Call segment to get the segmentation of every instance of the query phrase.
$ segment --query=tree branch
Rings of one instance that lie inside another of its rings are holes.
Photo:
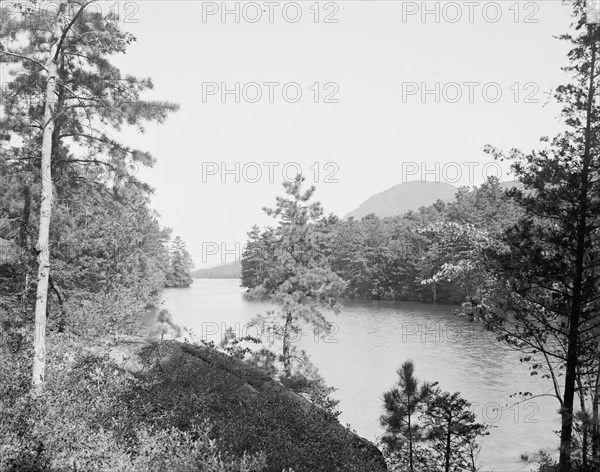
[[[77,19],[88,5],[96,1],[97,0],[91,0],[82,6],[80,8],[77,12],[64,30],[58,43],[56,53],[52,60],[52,61],[56,61],[61,50],[64,41],[68,33]]]
[[[5,50],[0,50],[0,53],[26,60],[27,60],[34,63],[39,66],[47,72],[48,70],[45,66],[36,60],[26,56],[20,54]]]

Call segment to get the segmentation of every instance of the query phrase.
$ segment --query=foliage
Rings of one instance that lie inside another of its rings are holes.
[[[147,412],[154,407],[149,398],[134,408],[124,398],[140,397],[138,392],[148,387],[150,380],[142,376],[135,376],[123,370],[104,355],[91,353],[80,343],[62,334],[50,338],[53,349],[49,356],[49,369],[51,373],[44,396],[40,399],[29,395],[27,370],[6,369],[7,364],[1,364],[5,370],[0,380],[0,392],[3,404],[0,410],[0,471],[49,471],[53,470],[92,471],[162,471],[166,470],[228,472],[256,472],[264,470],[265,459],[263,454],[233,456],[225,451],[211,433],[211,425],[203,420],[183,428],[181,424],[162,427],[158,419],[169,414],[168,410],[155,410],[154,417],[148,417]],[[4,359],[19,363],[23,355],[9,353],[1,349]]]
[[[281,359],[284,377],[291,377],[294,359],[302,363],[305,357],[295,346],[293,339],[301,330],[300,323],[304,323],[317,332],[319,336],[327,334],[331,327],[321,310],[340,311],[337,300],[343,291],[345,285],[341,278],[333,272],[327,260],[319,249],[320,235],[312,230],[315,222],[323,213],[319,202],[308,203],[315,190],[314,186],[305,190],[301,189],[305,178],[299,175],[294,180],[283,182],[287,197],[278,197],[275,209],[264,208],[266,213],[279,219],[279,224],[276,230],[265,230],[264,237],[270,244],[261,246],[268,250],[261,253],[256,230],[252,232],[251,248],[246,251],[246,256],[252,255],[252,259],[246,259],[246,283],[249,283],[250,295],[254,297],[267,297],[282,308],[277,312],[271,312],[258,318],[255,322],[270,328],[270,334],[281,341]],[[259,253],[262,258],[258,266],[255,260]],[[256,276],[259,266],[261,277]]]
[[[420,386],[414,375],[414,364],[408,360],[398,370],[399,379],[396,386],[384,394],[384,413],[380,420],[385,429],[385,433],[382,439],[383,450],[390,470],[400,472],[428,472],[432,470],[448,472],[474,472],[478,470],[477,457],[480,447],[476,440],[480,437],[488,434],[489,427],[477,422],[469,402],[461,397],[458,391],[452,394],[442,391],[436,384],[425,383]]]
[[[320,217],[306,228],[306,239],[311,245],[308,250],[317,254],[346,284],[343,297],[354,298],[432,301],[447,303],[460,303],[473,296],[483,282],[477,276],[478,267],[467,265],[469,252],[475,250],[471,245],[472,239],[463,234],[463,227],[480,234],[495,234],[515,220],[519,211],[506,195],[496,178],[491,177],[487,182],[475,189],[460,188],[455,202],[447,203],[440,202],[407,214],[381,219],[371,214],[358,221],[353,219],[341,220],[334,216]],[[256,226],[248,234],[248,240],[242,256],[242,285],[253,291],[271,277],[275,269],[273,262],[276,258],[278,245],[277,230],[268,227],[262,231]],[[460,277],[450,273],[446,274],[441,271],[461,270]]]
[[[480,446],[475,442],[479,436],[488,434],[488,426],[475,422],[475,415],[470,408],[470,403],[461,397],[458,392],[451,394],[436,388],[432,393],[426,408],[423,421],[423,425],[426,432],[425,437],[430,441],[436,467],[447,472],[476,471],[478,467],[476,461]]]
[[[187,287],[192,284],[193,280],[191,274],[193,267],[191,256],[187,250],[184,242],[178,235],[171,244],[169,262],[169,266],[166,275],[165,287]]]
[[[125,344],[105,346],[125,335],[146,334],[148,308],[157,304],[163,286],[190,286],[191,259],[179,237],[169,246],[170,230],[163,228],[149,203],[152,189],[138,178],[137,168],[154,164],[154,156],[114,138],[124,127],[133,126],[143,133],[146,122],[161,123],[178,107],[173,103],[144,100],[143,95],[154,87],[150,79],[127,76],[110,63],[113,55],[124,53],[135,38],[121,29],[117,16],[84,11],[88,4],[77,0],[62,0],[56,9],[38,9],[35,1],[16,3],[17,13],[4,16],[0,28],[0,58],[9,65],[10,80],[3,89],[0,146],[0,366],[0,470],[140,471],[201,470],[210,472],[293,471],[363,471],[355,447],[347,435],[341,433],[331,392],[312,366],[285,378],[299,396],[279,386],[254,399],[251,384],[190,356],[154,343],[141,360],[129,352],[133,366],[113,360]],[[318,205],[292,207],[283,199],[275,213],[285,221],[276,236],[287,245],[283,269],[299,266],[293,277],[283,276],[270,288],[283,287],[277,296],[287,307],[304,301],[305,295],[319,303],[293,312],[302,318],[319,320],[317,304],[333,308],[341,281],[315,256],[292,262],[288,256],[303,256],[307,236],[302,227],[319,212]],[[159,313],[155,335],[179,334],[168,312]],[[44,368],[33,380],[42,386],[32,394],[29,374],[37,363]],[[31,360],[30,345],[40,346],[40,355]],[[305,221],[287,219],[292,213]],[[266,373],[255,371],[261,381]]]
[[[182,334],[182,328],[173,322],[172,316],[169,311],[165,309],[161,309],[158,314],[156,325],[153,334],[158,335],[162,341],[165,335],[169,335],[174,338],[179,338]]]
[[[52,334],[49,340],[49,375],[43,398],[30,397],[27,369],[15,370],[9,366],[17,364],[25,368],[31,361],[27,356],[11,354],[3,347],[0,351],[8,363],[0,362],[0,394],[3,403],[0,412],[0,470],[134,471],[199,470],[210,472],[277,472],[292,470],[298,472],[355,472],[383,470],[374,447],[372,460],[365,453],[365,442],[345,431],[332,415],[278,386],[261,371],[214,351],[166,341],[148,346],[138,353],[128,352],[127,357],[134,359],[135,370],[125,370],[108,355],[114,349],[124,349],[126,345],[113,345],[106,348],[92,347],[65,334]]]
[[[432,385],[426,383],[419,386],[418,382],[414,375],[414,363],[408,359],[397,371],[398,379],[397,385],[391,390],[384,393],[384,413],[380,419],[381,424],[385,427],[385,433],[381,439],[388,455],[392,454],[398,459],[394,462],[401,462],[404,467],[411,472],[415,470],[414,463],[423,463],[422,452],[417,449],[417,444],[422,438],[423,429],[416,419],[416,415],[431,394]]]
[[[85,3],[74,0],[63,0],[53,9],[37,8],[36,2],[18,2],[14,5],[1,4],[0,9],[15,7],[13,11],[2,11],[3,20],[0,26],[0,56],[3,62],[11,63],[11,78],[2,94],[2,127],[5,131],[2,143],[2,160],[19,176],[11,181],[23,199],[18,244],[27,253],[34,253],[37,258],[35,309],[34,359],[32,377],[33,386],[40,394],[44,387],[47,345],[46,341],[49,289],[53,290],[62,306],[62,297],[51,277],[51,260],[54,255],[51,246],[50,233],[54,228],[53,199],[68,201],[70,191],[84,181],[91,186],[97,186],[117,199],[120,193],[132,193],[132,187],[138,191],[137,198],[127,195],[130,201],[146,198],[150,188],[134,176],[138,165],[152,166],[154,160],[151,155],[118,142],[110,132],[120,132],[124,126],[134,126],[143,132],[146,121],[163,122],[169,113],[177,109],[177,105],[165,102],[143,100],[141,95],[152,87],[151,80],[125,76],[109,60],[116,54],[123,53],[136,38],[121,29],[117,15],[87,11],[91,2]],[[33,208],[39,217],[34,226],[37,231],[37,243],[32,247],[29,227]],[[124,263],[131,256],[122,254],[120,246],[112,245],[113,264]],[[120,320],[110,320],[114,330],[119,329]],[[24,292],[29,290],[29,274],[26,274]],[[118,243],[118,237],[114,237],[109,243]]]
[[[276,387],[271,377],[261,371],[207,348],[184,346],[180,349],[176,343],[164,346],[155,369],[151,372],[145,388],[136,395],[126,398],[127,403],[132,401],[134,410],[138,411],[137,403],[152,402],[154,411],[164,411],[168,414],[152,416],[164,427],[178,425],[186,428],[195,422],[210,418],[213,426],[212,432],[227,451],[237,456],[245,452],[266,454],[267,471],[278,472],[285,468],[291,468],[297,472],[318,472],[380,470],[379,466],[370,468],[337,421],[334,415],[312,405],[282,387]]]
[[[563,69],[571,74],[571,82],[557,88],[555,98],[562,106],[563,130],[553,138],[543,138],[544,149],[526,154],[514,149],[507,155],[489,145],[485,150],[497,159],[512,158],[514,171],[522,186],[509,192],[520,211],[515,221],[495,233],[479,234],[462,230],[473,251],[437,274],[466,281],[476,276],[478,290],[464,306],[463,315],[481,320],[498,334],[498,338],[522,353],[521,361],[529,363],[532,375],[540,375],[551,380],[554,394],[560,406],[561,424],[560,471],[569,471],[578,460],[584,469],[600,462],[600,365],[598,361],[598,307],[600,280],[597,230],[600,213],[600,183],[596,177],[599,170],[598,105],[594,98],[600,85],[598,72],[598,26],[585,24],[585,2],[577,1],[572,4],[574,23],[571,31],[560,38],[570,43],[569,64]]]
[[[228,327],[218,348],[229,356],[247,363],[259,369],[271,377],[278,380],[289,390],[296,393],[336,418],[342,413],[337,408],[339,401],[330,396],[337,390],[333,387],[327,386],[325,381],[318,371],[317,367],[312,363],[308,354],[303,350],[296,350],[294,361],[291,366],[291,374],[286,377],[282,358],[260,339],[250,336],[237,337],[233,329]],[[213,342],[209,343],[203,342],[202,344],[212,348],[216,348]]]

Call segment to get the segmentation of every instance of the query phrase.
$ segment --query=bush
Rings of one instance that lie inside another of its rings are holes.
[[[64,336],[54,336],[50,345],[55,347],[49,352],[48,379],[45,395],[33,399],[28,393],[30,368],[15,369],[21,361],[19,355],[0,349],[2,359],[12,362],[0,364],[0,470],[8,472],[17,471],[81,471],[152,472],[157,471],[258,472],[265,469],[265,456],[259,452],[250,455],[243,452],[238,456],[224,452],[210,435],[211,425],[199,418],[184,431],[174,426],[162,428],[159,419],[171,415],[168,410],[156,410],[152,402],[128,404],[124,398],[140,397],[137,391],[148,388],[144,380],[121,370],[105,356],[85,354],[81,346]]]
[[[266,455],[266,471],[277,472],[290,467],[296,472],[360,472],[381,470],[377,464],[371,467],[357,448],[364,445],[352,444],[347,434],[342,434],[335,415],[314,406],[291,393],[283,394],[284,388],[266,387],[256,391],[252,386],[271,381],[269,376],[238,361],[233,361],[207,348],[181,347],[176,343],[164,343],[160,356],[150,352],[145,353],[149,359],[153,356],[156,367],[149,373],[143,386],[127,402],[131,402],[134,411],[140,411],[140,405],[153,405],[152,411],[168,411],[169,415],[153,416],[162,428],[176,427],[185,430],[205,418],[211,418],[212,432],[224,450],[239,458],[244,452]],[[206,353],[206,359],[194,357]]]
[[[4,347],[0,347],[0,465],[0,471],[130,471],[283,472],[358,472],[382,470],[375,453],[372,467],[364,452],[365,444],[343,430],[333,414],[316,407],[274,383],[268,375],[240,361],[208,348],[203,349],[171,341],[152,343],[135,355],[141,370],[135,373],[125,371],[111,360],[108,347],[86,345],[79,339],[56,333],[49,333],[46,391],[39,399],[29,396],[31,366],[28,355],[11,353]],[[267,385],[259,391],[251,385]]]

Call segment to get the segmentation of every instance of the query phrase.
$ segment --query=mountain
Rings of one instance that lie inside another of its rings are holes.
[[[221,265],[214,267],[196,270],[197,271],[192,272],[192,277],[195,278],[224,279],[230,279],[241,278],[241,263],[237,261],[232,262]]]
[[[430,206],[439,199],[446,201],[452,201],[458,189],[454,186],[448,183],[440,182],[431,182],[412,181],[399,184],[394,186],[389,189],[370,197],[365,201],[356,209],[346,215],[345,218],[353,217],[359,220],[365,216],[372,213],[379,217],[385,217],[399,215],[407,212],[410,210],[416,210],[423,206]]]

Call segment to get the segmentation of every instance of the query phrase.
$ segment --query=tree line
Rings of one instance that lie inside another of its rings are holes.
[[[334,215],[322,216],[306,227],[307,239],[314,243],[310,250],[318,252],[332,270],[347,283],[341,295],[346,298],[404,300],[449,303],[458,303],[475,293],[477,287],[464,280],[448,280],[439,277],[432,279],[448,261],[450,255],[456,256],[469,247],[461,247],[461,241],[449,239],[447,229],[467,227],[496,234],[516,220],[520,210],[507,195],[497,178],[491,177],[486,183],[472,190],[465,186],[458,190],[455,201],[446,203],[440,200],[434,204],[399,216],[380,218],[372,214],[357,220],[351,218],[344,220]],[[248,239],[242,255],[242,285],[253,290],[267,277],[277,262],[275,256],[280,244],[276,229],[269,227],[262,229],[255,225],[248,234]]]

